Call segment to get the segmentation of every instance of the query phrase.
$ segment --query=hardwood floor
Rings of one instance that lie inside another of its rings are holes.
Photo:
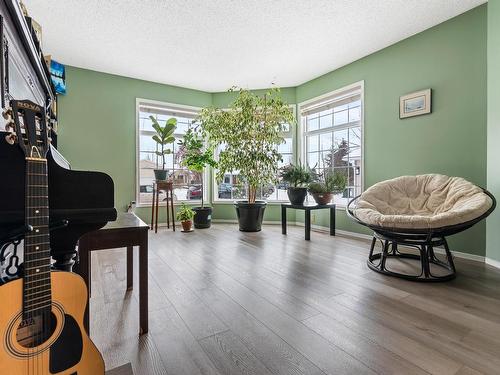
[[[135,271],[134,291],[126,292],[125,249],[94,252],[92,258],[91,337],[103,354],[108,370],[131,361],[135,375],[172,374],[284,374],[460,374],[500,374],[500,270],[477,262],[457,259],[458,279],[443,284],[419,284],[383,276],[369,270],[365,264],[369,244],[365,241],[313,232],[310,243],[303,240],[303,228],[290,227],[287,237],[282,235],[280,226],[266,226],[261,233],[241,233],[235,225],[217,224],[211,228],[188,234],[161,229],[158,234],[150,234],[149,277],[150,333],[138,337],[138,279]]]

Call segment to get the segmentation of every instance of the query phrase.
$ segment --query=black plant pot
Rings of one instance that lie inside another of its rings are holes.
[[[239,201],[234,203],[235,204],[239,225],[239,230],[245,232],[256,232],[261,231],[262,222],[264,213],[267,203],[263,201],[257,201],[253,204],[249,204],[248,201]]]
[[[194,221],[194,225],[196,229],[199,229],[210,228],[211,224],[212,212],[212,208],[210,207],[194,207],[193,209],[195,212]]]
[[[289,187],[287,190],[287,194],[290,201],[293,205],[303,205],[305,199],[307,195],[307,188],[297,187]]]
[[[167,179],[168,170],[160,169],[154,169],[154,171],[155,179],[158,181],[163,181]]]

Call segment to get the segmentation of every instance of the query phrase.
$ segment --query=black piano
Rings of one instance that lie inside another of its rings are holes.
[[[49,204],[51,251],[52,256],[56,261],[54,265],[57,269],[70,270],[77,257],[76,247],[78,239],[85,233],[101,228],[109,221],[114,221],[117,215],[114,205],[114,188],[112,179],[107,174],[98,172],[76,171],[71,170],[69,164],[55,148],[51,147],[48,158]],[[0,132],[0,193],[2,198],[0,202],[0,248],[8,242],[8,238],[18,235],[22,237],[25,218],[24,206],[25,202],[25,160],[21,149],[16,145],[11,145],[5,141],[6,132]]]

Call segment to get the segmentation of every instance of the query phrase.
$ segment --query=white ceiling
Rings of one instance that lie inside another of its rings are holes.
[[[295,86],[347,64],[480,5],[487,0],[141,0],[24,0],[31,15],[42,25],[44,51],[65,64],[136,78],[212,92],[223,91],[234,85],[252,89],[269,87],[273,83],[282,87]]]

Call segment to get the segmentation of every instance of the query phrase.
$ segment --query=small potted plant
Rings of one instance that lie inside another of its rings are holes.
[[[162,161],[162,169],[154,169],[155,179],[159,181],[163,181],[167,179],[168,170],[165,169],[165,155],[172,153],[171,149],[166,147],[169,144],[173,143],[175,140],[174,134],[177,124],[177,119],[171,118],[167,120],[164,126],[161,126],[157,120],[153,116],[149,116],[152,122],[152,126],[157,133],[151,137],[159,146],[160,150],[155,151],[156,155],[160,156]]]
[[[338,194],[344,191],[347,184],[347,180],[345,175],[339,172],[325,171],[320,181],[309,183],[309,191],[318,205],[325,205],[330,203],[332,199],[334,194]]]
[[[288,185],[287,190],[287,194],[289,199],[292,204],[297,205],[303,205],[305,199],[307,194],[307,186],[312,183],[314,178],[314,174],[312,170],[307,166],[302,165],[300,164],[290,164],[282,168],[280,175],[280,179]]]
[[[192,208],[188,206],[184,203],[182,203],[181,207],[178,211],[176,215],[177,221],[178,219],[181,223],[183,230],[183,232],[190,232],[193,230],[192,227],[192,221],[195,215],[195,213]]]
[[[195,126],[195,127],[188,129],[182,140],[179,141],[180,148],[179,152],[182,156],[181,164],[185,166],[192,172],[199,174],[201,182],[201,207],[194,207],[195,214],[194,219],[194,225],[196,229],[209,228],[211,225],[212,207],[204,207],[203,187],[204,183],[203,171],[208,166],[214,168],[218,165],[214,159],[213,147],[205,147],[199,126]]]

